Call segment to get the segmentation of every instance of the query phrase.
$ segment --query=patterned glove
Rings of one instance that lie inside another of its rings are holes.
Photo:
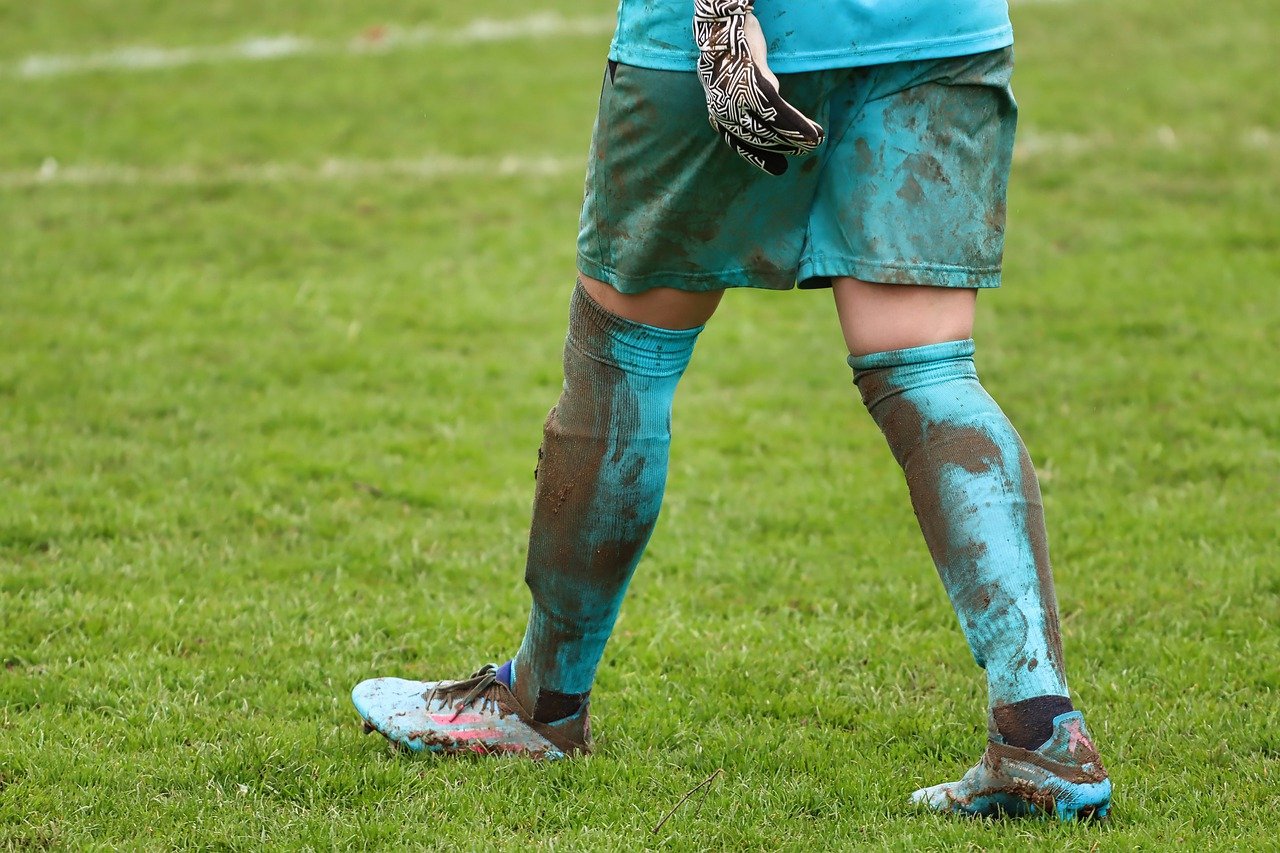
[[[700,52],[697,70],[705,92],[711,125],[739,155],[770,174],[781,175],[788,169],[785,155],[802,155],[813,151],[824,139],[824,130],[780,97],[778,80],[765,63],[767,48],[763,33],[752,11],[753,0],[694,0],[694,38]]]

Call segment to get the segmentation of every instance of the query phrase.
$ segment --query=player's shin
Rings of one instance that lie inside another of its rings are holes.
[[[1053,580],[1050,567],[1039,486],[1026,448],[1004,414],[979,383],[973,361],[973,342],[964,340],[849,358],[860,393],[905,472],[914,509],[930,551],[977,662],[987,671],[992,721],[1005,742],[1033,750],[1052,735],[1054,717],[1072,710],[1066,683]]]
[[[546,421],[539,461],[526,576],[533,603],[526,634],[515,660],[513,689],[521,701],[541,721],[572,714],[585,701],[631,577],[655,525],[665,488],[673,395],[701,329],[672,331],[634,323],[605,311],[579,286],[573,293],[564,359],[565,380],[562,395]]]

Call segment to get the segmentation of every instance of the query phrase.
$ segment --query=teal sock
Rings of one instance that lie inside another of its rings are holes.
[[[562,395],[548,417],[540,452],[526,575],[533,602],[525,636],[514,663],[514,690],[526,708],[537,709],[540,697],[588,694],[629,582],[657,521],[667,474],[672,404],[676,386],[688,363],[701,328],[676,332],[631,322],[605,311],[578,285],[571,300]]]
[[[973,360],[974,343],[966,340],[848,358],[864,402],[881,429],[906,476],[914,509],[928,546],[977,663],[987,671],[990,707],[994,709],[1043,695],[1068,696],[1057,609],[1038,482],[1025,447],[1005,415],[979,382]]]

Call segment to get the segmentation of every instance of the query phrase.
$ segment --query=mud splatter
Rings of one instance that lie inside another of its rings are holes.
[[[908,156],[902,164],[905,172],[911,177],[917,179],[925,184],[941,184],[949,187],[950,182],[939,159],[934,155],[926,153],[916,153]]]
[[[546,760],[552,751],[548,748],[532,748],[514,745],[490,746],[480,742],[459,740],[432,730],[407,732],[406,739],[422,742],[422,751],[443,753],[447,755],[455,755],[469,753],[479,756],[503,753],[517,753],[523,757],[535,760]],[[403,749],[409,748],[393,740],[395,745]]]
[[[897,197],[911,204],[920,204],[924,202],[925,198],[924,192],[920,184],[914,176],[908,176],[897,192]]]
[[[1046,524],[1044,518],[1042,496],[1032,462],[1026,450],[1022,448],[1020,459],[1022,493],[1026,509],[1024,516],[1026,537],[1030,543],[1038,579],[1041,604],[1044,614],[1049,663],[1065,685],[1065,664],[1054,578],[1049,553]]]
[[[863,174],[869,175],[873,173],[874,156],[866,138],[859,137],[855,143],[855,157],[856,169]]]
[[[988,207],[984,219],[984,223],[994,239],[996,235],[1002,236],[1005,231],[1007,215],[1007,200],[1002,193],[1000,198]]]

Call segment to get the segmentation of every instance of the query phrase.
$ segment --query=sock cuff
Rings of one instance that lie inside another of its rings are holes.
[[[973,339],[964,339],[908,348],[868,354],[861,356],[849,355],[847,361],[850,367],[859,372],[867,370],[908,366],[933,363],[961,358],[972,358],[975,352],[975,345]]]
[[[977,380],[977,373],[972,357],[976,349],[971,339],[967,339],[857,356],[849,356],[848,363],[854,370],[854,379],[866,407],[874,416],[879,405],[905,392],[959,380]]]
[[[688,365],[698,336],[705,326],[684,330],[673,330],[639,323],[613,314],[596,302],[579,283],[571,296],[568,342],[586,356],[628,372],[653,377],[679,376]]]

